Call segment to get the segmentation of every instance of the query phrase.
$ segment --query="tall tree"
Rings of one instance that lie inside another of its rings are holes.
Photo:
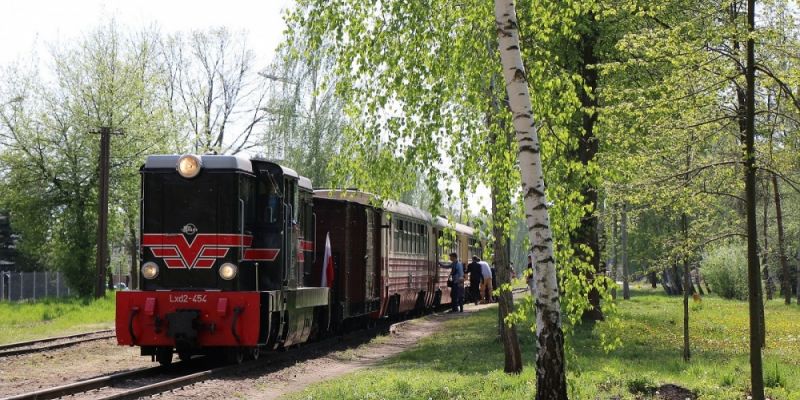
[[[560,294],[553,250],[553,239],[547,207],[540,145],[536,127],[525,68],[522,61],[515,5],[512,0],[495,0],[495,15],[501,60],[519,151],[518,156],[522,180],[526,216],[535,268],[536,283],[536,329],[538,344],[536,364],[537,388],[536,399],[567,399],[566,362],[564,355],[564,338],[561,322]]]
[[[312,180],[316,187],[330,187],[333,178],[329,165],[341,147],[345,120],[342,100],[336,95],[335,59],[324,48],[318,51],[310,51],[306,38],[296,32],[291,36],[287,36],[279,50],[274,63],[259,74],[270,81],[265,108],[268,116],[261,141],[263,150],[268,158],[278,160]]]
[[[112,139],[110,181],[111,227],[121,226],[114,221],[131,218],[138,208],[138,190],[131,190],[138,180],[137,168],[146,153],[161,151],[174,132],[164,118],[165,107],[157,93],[161,78],[155,56],[156,35],[148,31],[124,37],[114,22],[95,30],[72,44],[62,46],[51,55],[51,80],[45,79],[35,69],[18,65],[7,72],[3,92],[22,99],[11,111],[0,114],[2,146],[0,157],[5,169],[0,176],[0,201],[11,211],[13,223],[23,237],[21,251],[51,269],[63,269],[70,284],[80,295],[89,295],[93,287],[94,238],[98,179],[98,135],[92,133],[102,126],[125,131],[126,135]],[[117,242],[123,234],[119,229],[112,229],[110,236]]]
[[[186,133],[185,142],[188,148],[197,153],[236,153],[254,148],[254,134],[259,133],[266,121],[265,102],[266,98],[265,79],[258,76],[254,68],[254,55],[243,34],[233,34],[224,28],[215,28],[204,31],[193,31],[189,35],[175,34],[162,40],[161,48],[164,70],[169,76],[164,82],[164,92],[170,103],[170,115],[182,133]]]
[[[759,294],[761,285],[758,255],[758,246],[756,212],[756,156],[754,143],[755,139],[755,58],[753,33],[755,29],[755,0],[747,0],[747,29],[748,35],[746,47],[746,84],[745,135],[744,139],[745,175],[747,218],[747,252],[749,295],[750,339],[751,391],[754,400],[764,400],[764,387],[761,356],[762,332],[760,328],[760,316],[763,311]]]

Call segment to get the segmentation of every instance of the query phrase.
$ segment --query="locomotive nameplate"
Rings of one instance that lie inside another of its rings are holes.
[[[192,295],[186,294],[179,295],[169,295],[169,303],[179,303],[186,304],[191,303],[198,304],[207,303],[207,295],[203,294],[196,294]]]

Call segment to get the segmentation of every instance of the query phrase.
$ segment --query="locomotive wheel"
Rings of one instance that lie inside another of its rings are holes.
[[[258,360],[258,359],[260,355],[260,348],[259,346],[255,346],[249,350],[249,355],[252,360]]]
[[[228,362],[232,364],[243,364],[245,357],[245,351],[241,348],[232,348],[227,350],[226,354]]]
[[[187,351],[179,351],[178,354],[179,359],[182,361],[187,361],[191,359],[192,353],[191,353]]]
[[[163,366],[171,365],[173,357],[173,352],[171,348],[159,347],[156,352],[156,361]]]

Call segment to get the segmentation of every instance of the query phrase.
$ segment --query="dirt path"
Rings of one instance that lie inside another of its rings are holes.
[[[84,343],[71,347],[46,352],[14,356],[0,359],[0,398],[28,392],[39,389],[52,387],[111,373],[151,366],[155,365],[149,358],[140,356],[138,348],[117,346],[115,338]]]
[[[391,334],[376,338],[367,343],[351,348],[319,355],[309,354],[304,356],[305,359],[292,364],[278,366],[268,371],[254,371],[244,376],[234,376],[202,382],[185,388],[155,396],[162,399],[228,399],[232,398],[255,399],[276,399],[286,394],[302,390],[311,384],[334,378],[375,365],[387,358],[413,347],[419,340],[440,330],[444,322],[456,318],[464,318],[477,311],[494,305],[465,306],[465,312],[452,314],[448,313],[430,315],[424,318],[407,321],[394,325]]]

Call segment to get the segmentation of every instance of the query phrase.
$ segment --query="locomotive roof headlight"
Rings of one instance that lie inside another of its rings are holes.
[[[180,175],[185,178],[193,178],[198,175],[202,167],[202,163],[201,158],[195,155],[189,154],[180,157],[177,163],[176,168]]]
[[[219,270],[219,274],[222,279],[226,280],[230,280],[236,277],[238,270],[237,265],[230,263],[225,263],[220,266]]]
[[[145,263],[141,268],[141,272],[145,279],[153,279],[157,277],[159,272],[159,268],[157,264],[151,261]]]

